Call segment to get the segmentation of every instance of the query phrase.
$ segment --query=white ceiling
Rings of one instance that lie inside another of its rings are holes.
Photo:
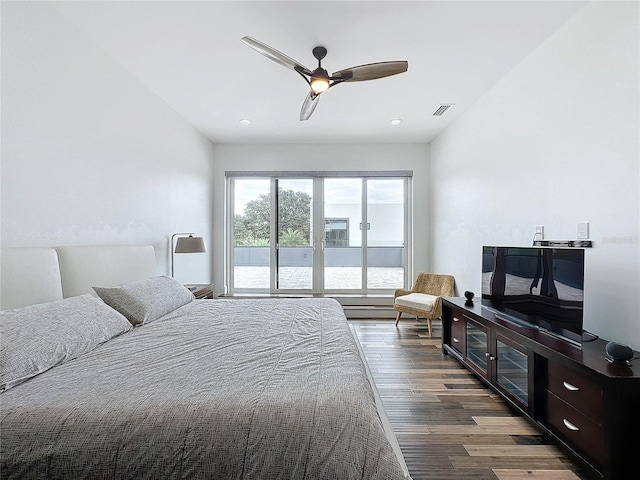
[[[386,1],[363,2],[359,1],[250,1],[136,1],[110,2],[74,1],[53,4],[71,21],[159,97],[215,143],[397,143],[428,143],[535,49],[583,6],[584,2]],[[322,64],[330,73],[352,66],[382,61],[408,60],[408,72],[383,79],[337,85],[320,97],[318,107],[307,122],[299,122],[299,112],[309,88],[300,75],[268,59],[239,41],[245,34],[258,39],[312,69],[318,66],[310,51],[319,44],[329,49]],[[456,104],[444,116],[436,117],[432,113],[442,104]],[[390,125],[391,118],[403,118],[401,125]],[[241,118],[252,119],[252,125],[241,125]]]

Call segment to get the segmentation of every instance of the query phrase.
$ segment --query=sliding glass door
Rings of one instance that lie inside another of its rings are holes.
[[[270,287],[270,269],[271,203],[271,181],[267,178],[243,178],[237,180],[233,183],[232,196],[229,203],[231,207],[231,215],[227,215],[228,223],[231,227],[232,267],[228,272],[229,285],[233,285],[234,290],[255,291],[268,291]]]
[[[328,174],[322,175],[315,172],[311,175],[275,174],[259,178],[253,177],[229,176],[228,215],[228,284],[230,293],[254,292],[323,294],[388,292],[405,286],[409,273],[406,268],[408,253],[406,246],[409,235],[407,223],[409,176],[369,176]]]
[[[324,182],[324,250],[323,260],[324,274],[324,289],[331,291],[361,290],[363,275],[363,255],[362,206],[362,196],[363,178],[326,178]]]
[[[367,270],[366,281],[367,289],[391,289],[400,288],[404,283],[404,270],[405,220],[405,187],[403,179],[376,179],[368,179],[366,192],[367,204]]]
[[[275,290],[282,290],[286,291],[295,290],[313,290],[314,266],[312,219],[313,197],[313,179],[275,179],[277,196],[276,205],[277,218],[276,231],[276,249]]]

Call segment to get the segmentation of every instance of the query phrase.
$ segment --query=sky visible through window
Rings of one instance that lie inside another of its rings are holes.
[[[370,179],[368,185],[368,204],[403,204],[403,198],[402,179]],[[351,178],[331,178],[331,182],[325,183],[325,202],[335,204],[355,204],[360,203],[361,197],[360,183]],[[270,179],[242,179],[235,182],[235,214],[243,214],[247,203],[264,194],[268,195],[270,191]],[[312,196],[311,186],[307,179],[287,179],[287,188],[305,192]]]

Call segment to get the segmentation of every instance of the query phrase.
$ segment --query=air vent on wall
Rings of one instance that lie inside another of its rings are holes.
[[[433,116],[439,116],[443,115],[446,111],[454,105],[455,104],[441,104],[436,110],[433,114]]]

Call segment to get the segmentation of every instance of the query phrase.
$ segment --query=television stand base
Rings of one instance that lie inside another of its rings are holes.
[[[541,330],[538,326],[532,324],[512,315],[510,315],[489,307],[483,307],[493,313],[496,318],[512,323],[524,328],[532,330]]]
[[[543,433],[548,434],[575,456],[585,468],[585,473],[599,480],[612,480],[628,477],[626,472],[634,470],[638,451],[638,428],[640,422],[640,378],[640,364],[635,362],[628,364],[606,362],[606,340],[584,331],[581,348],[560,337],[556,337],[544,329],[514,323],[512,318],[502,319],[492,310],[481,304],[466,305],[464,298],[445,297],[442,303],[442,352],[457,359],[512,406],[532,421]],[[518,391],[514,390],[506,379],[518,384]],[[640,357],[640,352],[633,352],[634,357]]]

